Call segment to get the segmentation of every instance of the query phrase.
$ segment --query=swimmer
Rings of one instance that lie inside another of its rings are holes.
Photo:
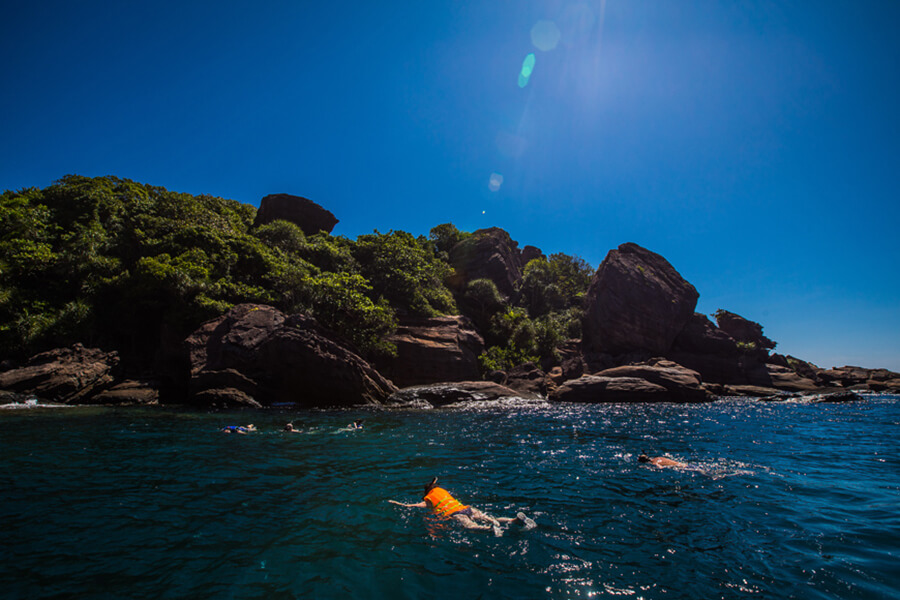
[[[358,419],[348,426],[349,429],[363,429],[363,421],[362,419]]]
[[[436,485],[437,477],[434,477],[430,483],[425,486],[423,501],[412,504],[403,503],[393,500],[387,500],[394,505],[413,508],[427,508],[440,518],[451,518],[466,528],[474,530],[491,531],[498,537],[502,536],[501,524],[507,525],[513,522],[521,523],[526,531],[536,527],[536,523],[522,512],[517,513],[516,518],[495,518],[473,507],[463,505],[449,494],[446,490]]]
[[[288,423],[284,426],[283,431],[285,432],[296,433],[300,433],[300,431],[294,428],[293,424],[292,423]]]
[[[246,426],[235,426],[233,425],[222,428],[220,432],[227,433],[231,433],[246,434],[257,430],[254,424],[249,424]]]
[[[660,468],[671,467],[684,468],[688,466],[687,464],[664,457],[655,457],[651,458],[643,453],[639,455],[638,460],[641,463],[649,463]]]

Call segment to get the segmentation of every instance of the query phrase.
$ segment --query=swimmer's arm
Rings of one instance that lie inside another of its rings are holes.
[[[413,504],[402,503],[394,500],[388,500],[388,502],[399,506],[415,508],[426,508],[426,505],[425,501]]]

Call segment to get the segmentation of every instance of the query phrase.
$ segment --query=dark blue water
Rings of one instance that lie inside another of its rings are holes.
[[[1,596],[9,598],[446,598],[896,598],[900,592],[900,403],[896,397],[874,397],[864,402],[831,405],[775,404],[736,400],[704,405],[539,405],[417,411],[187,413],[162,409],[62,408],[0,411]],[[524,510],[540,524],[535,531],[508,530],[499,538],[431,519],[421,510],[396,507],[385,500],[420,501],[422,487],[434,474],[459,499],[500,517]],[[688,471],[639,466],[634,457],[641,449],[690,462]],[[254,422],[261,431],[247,436],[218,434],[219,426]],[[359,416],[366,419],[366,430],[349,432],[342,427]],[[289,419],[303,431],[297,435],[279,431]]]

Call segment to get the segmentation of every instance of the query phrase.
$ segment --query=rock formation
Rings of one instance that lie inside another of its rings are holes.
[[[117,352],[105,352],[96,348],[86,348],[81,344],[75,344],[71,347],[52,350],[35,355],[22,367],[10,369],[0,374],[0,390],[35,396],[43,400],[54,402],[72,404],[82,404],[91,402],[94,396],[113,383],[113,370],[120,361]]]
[[[592,375],[585,375],[579,378],[565,382],[551,394],[550,399],[559,402],[579,402],[584,403],[607,402],[662,402],[671,400],[667,391],[663,386],[651,383],[642,378],[626,377],[604,377]]]
[[[309,199],[287,194],[273,194],[262,197],[254,225],[259,226],[277,220],[286,220],[299,226],[307,236],[323,231],[330,234],[334,227],[339,221],[332,213]]]
[[[462,291],[468,282],[476,279],[487,278],[494,282],[498,290],[508,298],[512,298],[522,277],[522,264],[518,243],[511,239],[507,232],[499,228],[476,230],[472,235],[455,245],[450,252],[450,262],[458,274],[453,286]]]
[[[309,317],[299,314],[287,316],[271,306],[243,304],[235,307],[221,317],[207,322],[185,341],[190,355],[192,397],[194,401],[222,405],[270,405],[280,403],[293,403],[303,407],[346,406],[365,403],[380,404],[396,390],[395,386],[339,340]]]
[[[375,363],[380,372],[397,385],[403,387],[434,383],[474,380],[480,378],[478,357],[484,349],[484,342],[468,318],[463,316],[447,316],[443,317],[406,317],[401,320],[396,332],[387,338],[397,346],[397,357],[380,359]]]
[[[656,355],[663,355],[670,350],[675,339],[691,319],[699,294],[663,257],[632,243],[625,243],[610,251],[594,276],[586,296],[582,344],[585,352],[618,355],[641,350]]]
[[[462,402],[493,400],[508,398],[518,398],[528,400],[538,399],[537,396],[517,391],[493,382],[483,381],[469,381],[422,386],[415,386],[402,389],[393,394],[388,400],[388,404],[398,406],[416,405],[435,408]]]
[[[595,376],[613,378],[620,377],[641,379],[664,388],[671,401],[678,402],[702,402],[710,400],[708,393],[703,387],[700,374],[671,361],[663,360],[656,360],[651,364],[622,366],[609,369],[599,372]]]

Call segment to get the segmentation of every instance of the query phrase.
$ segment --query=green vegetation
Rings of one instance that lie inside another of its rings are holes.
[[[396,351],[387,339],[402,315],[430,316],[463,313],[471,318],[485,339],[487,350],[481,361],[485,369],[508,368],[529,360],[552,362],[559,343],[580,335],[580,306],[593,270],[581,259],[560,254],[534,259],[525,266],[522,281],[512,298],[505,298],[489,278],[465,282],[453,294],[447,284],[455,275],[449,259],[453,247],[474,237],[448,223],[433,228],[427,238],[400,231],[362,235],[355,240],[323,233],[308,236],[295,224],[281,220],[254,228],[255,207],[207,195],[193,196],[114,177],[92,178],[70,175],[44,189],[33,188],[0,194],[0,358],[23,359],[41,351],[78,342],[118,351],[130,365],[153,365],[165,340],[181,340],[205,321],[244,301],[270,304],[286,312],[305,312],[352,343],[369,359]]]

